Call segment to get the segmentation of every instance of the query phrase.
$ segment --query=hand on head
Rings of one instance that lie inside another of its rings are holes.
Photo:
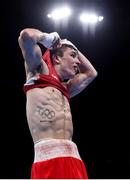
[[[61,39],[58,33],[56,32],[51,32],[53,33],[48,33],[50,34],[46,33],[44,34],[45,38],[41,43],[47,48],[50,49],[54,49],[59,48],[63,45],[67,45],[72,47],[73,48],[77,51],[78,51],[77,47],[71,42],[69,40],[65,39]]]
[[[59,46],[60,41],[60,37],[58,33],[57,32],[53,32],[51,33],[47,34],[49,33],[44,33],[44,39],[39,42],[44,45],[46,48],[50,49],[57,48],[58,44]]]
[[[54,40],[53,40],[51,49],[59,48],[63,45],[61,43],[62,39],[61,41],[60,37],[55,36]]]

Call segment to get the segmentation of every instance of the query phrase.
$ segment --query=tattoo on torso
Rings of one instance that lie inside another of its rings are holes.
[[[37,107],[37,111],[40,116],[41,116],[42,120],[40,122],[48,121],[52,121],[53,120],[55,116],[55,112],[51,110],[48,108]]]

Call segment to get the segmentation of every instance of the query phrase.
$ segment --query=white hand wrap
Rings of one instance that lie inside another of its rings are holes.
[[[56,41],[59,39],[60,39],[60,37],[58,33],[57,32],[53,32],[51,33],[47,34],[49,33],[44,33],[44,38],[45,36],[44,40],[40,41],[41,45],[42,44],[47,48],[51,49]]]

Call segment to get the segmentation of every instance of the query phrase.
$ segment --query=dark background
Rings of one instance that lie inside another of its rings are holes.
[[[20,49],[17,42],[18,37],[21,30],[27,27],[31,27],[39,29],[45,32],[50,32],[57,31],[62,38],[66,38],[72,41],[91,62],[98,71],[98,77],[80,94],[71,100],[74,128],[74,133],[73,140],[78,146],[80,154],[88,170],[89,178],[130,178],[130,133],[129,122],[130,118],[129,113],[129,74],[129,70],[130,24],[130,3],[124,0],[120,1],[112,0],[80,0],[75,1],[39,0],[15,0],[1,2],[1,35],[0,39],[1,49],[0,87],[1,95],[1,129],[0,134],[1,144],[0,153],[1,157],[0,178],[30,178],[30,170],[33,159],[33,145],[32,141],[26,120],[26,111],[25,113],[26,98],[22,88],[25,81],[24,63]],[[51,20],[47,19],[46,15],[55,5],[66,2],[73,8],[73,16],[69,21],[67,27],[60,26],[56,28]],[[76,18],[81,11],[84,10],[95,10],[99,15],[103,15],[104,19],[101,23],[97,24],[93,33],[89,30],[88,32],[84,33],[81,25]]]

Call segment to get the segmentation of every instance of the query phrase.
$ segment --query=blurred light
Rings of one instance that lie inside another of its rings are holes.
[[[101,21],[105,18],[103,16],[99,16],[98,19],[98,21]]]
[[[87,23],[92,24],[94,24],[98,22],[98,21],[102,21],[103,20],[103,16],[99,16],[99,18],[97,15],[93,14],[82,13],[79,18],[81,19],[79,20],[83,23],[89,24]]]
[[[64,8],[56,9],[53,11],[52,12],[52,13],[47,15],[48,18],[51,18],[55,20],[59,20],[69,17],[71,15],[71,11],[69,7],[62,7]]]
[[[50,18],[53,16],[50,14],[48,14],[47,17]]]

